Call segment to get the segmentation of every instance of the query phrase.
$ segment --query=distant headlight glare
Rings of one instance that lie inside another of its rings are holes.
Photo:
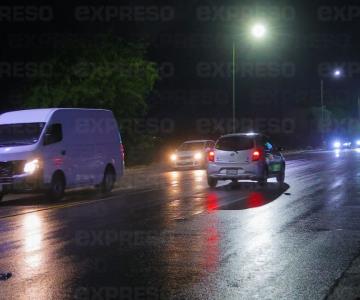
[[[336,150],[337,149],[341,147],[341,143],[339,141],[335,141],[337,142],[334,142],[333,146]]]

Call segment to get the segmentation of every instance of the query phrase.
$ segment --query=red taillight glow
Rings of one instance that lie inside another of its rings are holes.
[[[260,150],[255,150],[252,154],[252,161],[258,161],[260,159],[261,155],[261,154]]]
[[[208,154],[208,161],[210,162],[214,162],[215,156],[215,155],[214,151],[210,151]]]
[[[123,145],[121,142],[120,147],[120,151],[122,155],[122,159],[124,160],[125,156],[125,150]]]

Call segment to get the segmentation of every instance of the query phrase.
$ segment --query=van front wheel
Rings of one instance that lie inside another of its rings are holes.
[[[56,200],[54,201],[60,200],[63,198],[65,189],[65,180],[63,175],[59,173],[55,173],[53,176],[50,186],[50,187],[47,194],[50,198],[50,200]]]
[[[105,194],[106,194],[111,192],[114,186],[115,182],[115,173],[111,167],[107,167],[104,174],[103,180],[101,186],[101,192]]]

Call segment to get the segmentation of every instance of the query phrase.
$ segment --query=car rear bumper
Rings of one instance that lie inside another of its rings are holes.
[[[207,173],[208,177],[215,178],[221,180],[231,180],[235,179],[240,180],[257,180],[261,178],[264,173],[263,171],[264,165],[260,163],[242,164],[230,164],[208,163]]]
[[[256,181],[262,179],[256,174],[250,174],[251,173],[247,174],[235,175],[231,175],[215,174],[209,175],[209,177],[220,180],[252,180]]]

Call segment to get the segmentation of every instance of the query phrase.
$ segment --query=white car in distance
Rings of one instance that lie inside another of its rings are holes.
[[[207,165],[207,158],[208,152],[214,148],[215,142],[212,140],[190,140],[184,142],[179,146],[175,152],[171,154],[170,159],[173,167],[178,168],[194,167],[198,167],[205,168]]]

